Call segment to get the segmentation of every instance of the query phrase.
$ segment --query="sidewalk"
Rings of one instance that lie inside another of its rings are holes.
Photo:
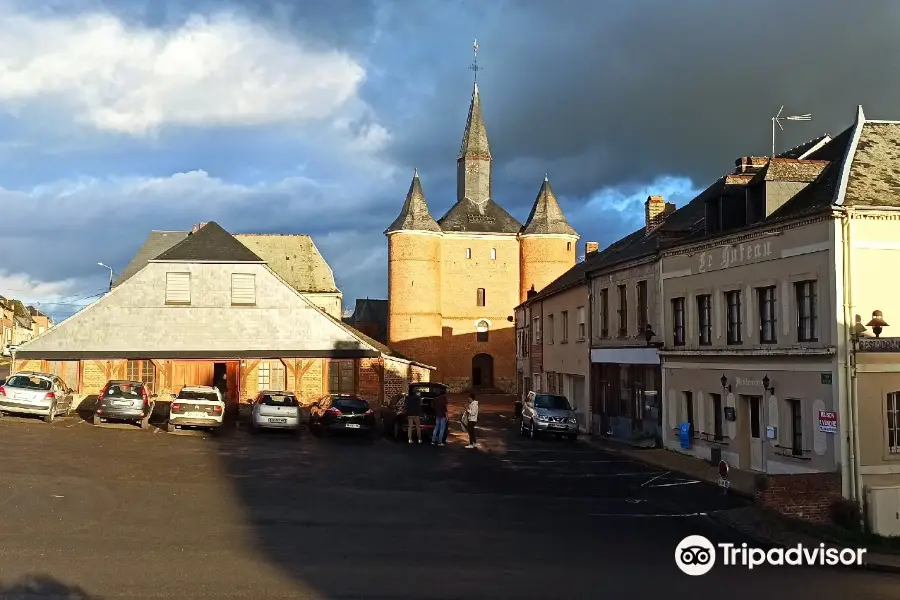
[[[709,513],[710,518],[745,535],[763,546],[792,547],[801,544],[806,547],[818,547],[821,542],[828,548],[842,549],[846,547],[798,530],[790,525],[786,518],[756,506],[748,506]],[[632,459],[654,467],[676,472],[718,485],[719,479],[717,468],[702,460],[665,449],[643,449],[634,447],[625,442],[593,438],[586,438],[587,443],[611,453]],[[866,551],[862,568],[883,572],[900,573],[900,555]],[[729,474],[731,492],[753,499],[755,494],[754,474],[731,468]]]

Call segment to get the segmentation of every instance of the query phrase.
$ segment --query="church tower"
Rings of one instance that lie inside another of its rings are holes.
[[[384,233],[388,238],[388,295],[389,299],[388,342],[399,352],[424,363],[441,368],[443,360],[440,338],[442,333],[441,312],[441,229],[430,213],[417,171],[411,182],[402,210],[396,219]]]
[[[538,292],[571,268],[576,264],[576,247],[579,236],[568,223],[553,191],[549,179],[545,176],[528,218],[519,235],[520,249],[520,281],[519,292],[520,302],[526,300],[528,290],[533,286]]]

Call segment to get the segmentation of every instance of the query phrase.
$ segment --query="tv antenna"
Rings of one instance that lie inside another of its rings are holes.
[[[775,126],[777,125],[782,130],[784,129],[781,124],[781,120],[798,121],[811,121],[811,114],[796,115],[783,117],[781,116],[784,106],[782,105],[775,117],[772,117],[772,157],[774,158],[776,154],[775,152],[776,142],[776,131]]]

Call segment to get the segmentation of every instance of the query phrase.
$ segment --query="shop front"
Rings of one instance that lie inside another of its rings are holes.
[[[660,400],[661,378],[658,351],[652,348],[629,348],[625,349],[591,349],[591,362],[592,434],[647,445],[659,445],[662,441],[660,434],[662,419]]]
[[[840,449],[836,385],[831,361],[779,357],[779,363],[754,361],[752,357],[742,357],[745,365],[713,360],[699,362],[663,361],[666,423],[664,438],[667,448],[715,462],[721,459],[740,469],[772,474],[791,474],[833,472],[837,470]]]

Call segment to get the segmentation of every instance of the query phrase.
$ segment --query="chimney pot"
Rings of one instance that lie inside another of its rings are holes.
[[[585,243],[585,253],[588,254],[594,253],[599,251],[599,243],[595,241],[589,241]]]
[[[534,285],[532,285],[530,289],[527,292],[527,298],[529,299],[537,295]]]

